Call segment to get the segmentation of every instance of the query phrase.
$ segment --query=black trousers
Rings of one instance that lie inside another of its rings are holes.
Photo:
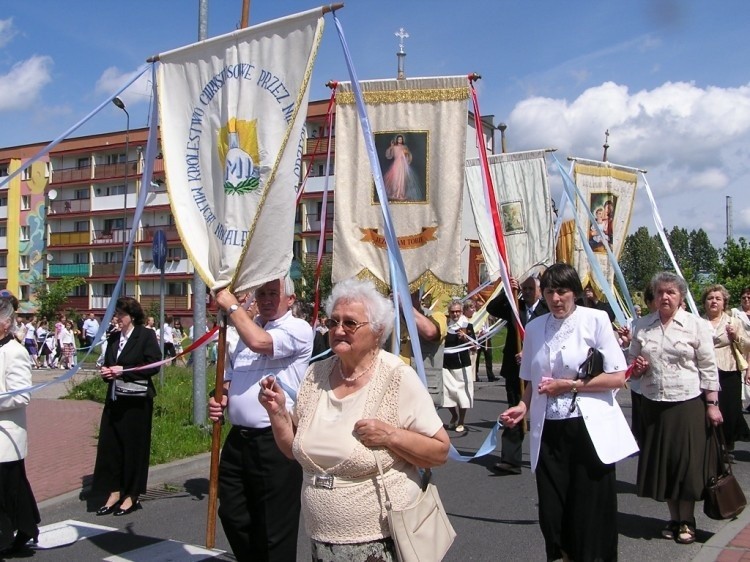
[[[477,348],[475,370],[478,374],[479,365],[481,356],[484,355],[486,372],[488,381],[491,381],[495,379],[493,371],[493,361],[491,345],[491,339],[488,338],[484,343]]]
[[[522,445],[524,437],[524,423],[520,423],[512,428],[504,428],[501,437],[501,461],[512,465],[518,467],[522,466]],[[521,399],[521,385],[518,370],[515,372],[507,373],[505,377],[505,383],[508,406],[511,407],[518,405]]]
[[[559,559],[564,551],[569,559],[577,562],[617,560],[617,505],[615,464],[603,464],[599,459],[581,417],[564,420],[545,420],[536,472],[540,527],[545,540],[547,560]]]
[[[136,496],[146,492],[149,466],[153,408],[153,399],[138,397],[118,397],[116,401],[107,400],[102,413],[92,489],[102,493],[120,492],[121,496]]]
[[[730,451],[734,449],[735,443],[737,440],[747,441],[749,432],[747,423],[745,422],[742,407],[742,379],[744,374],[737,371],[727,371],[719,370],[719,381],[721,386],[721,390],[718,395],[719,407],[724,420],[723,427],[727,447]]]
[[[300,496],[302,472],[298,463],[285,457],[277,447],[271,429],[246,429],[235,426],[230,430],[222,451],[219,469],[219,496],[220,504],[218,512],[223,528],[236,558],[241,562],[292,562],[296,560],[300,507]]]

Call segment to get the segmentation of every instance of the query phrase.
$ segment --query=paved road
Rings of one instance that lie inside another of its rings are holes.
[[[188,545],[203,545],[205,537],[208,465],[205,457],[199,462],[160,470],[158,477],[150,479],[151,490],[144,502],[144,510],[123,518],[97,517],[91,512],[97,506],[78,499],[77,494],[42,504],[43,524],[54,524],[67,520],[76,521],[57,533],[99,534],[65,547],[37,551],[34,559],[51,561],[112,560],[232,560],[231,555],[201,550],[190,551]],[[528,446],[526,446],[526,468],[521,476],[496,476],[487,468],[500,459],[497,453],[467,464],[451,462],[435,471],[438,487],[458,536],[446,560],[453,561],[543,560],[545,556],[542,537],[538,527],[535,482],[528,469]],[[636,497],[633,491],[637,459],[627,459],[618,465],[619,528],[620,532],[619,554],[620,560],[691,560],[699,554],[703,543],[727,524],[706,519],[698,509],[698,543],[686,546],[662,539],[659,534],[667,514],[665,505]],[[476,391],[476,406],[467,416],[469,432],[462,436],[452,435],[454,445],[463,453],[473,452],[480,444],[501,409],[505,409],[505,393],[501,384],[478,383]],[[745,489],[750,489],[750,446],[741,442],[737,452],[736,475]],[[298,560],[309,560],[309,546],[301,530]],[[219,522],[217,532],[217,549],[228,548]],[[620,392],[621,403],[626,415],[630,414],[628,392]],[[91,525],[101,525],[104,529],[92,529]]]

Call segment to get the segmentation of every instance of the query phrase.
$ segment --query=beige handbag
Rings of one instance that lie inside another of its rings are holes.
[[[748,363],[741,349],[739,342],[736,340],[731,342],[731,347],[734,358],[737,366],[737,370],[743,372],[748,369]],[[734,324],[738,329],[742,329],[742,326],[738,326],[734,318],[730,318],[730,324]]]
[[[399,562],[437,562],[443,559],[456,537],[456,533],[450,522],[440,499],[436,486],[430,482],[431,472],[428,468],[424,474],[422,491],[415,503],[401,510],[393,509],[385,483],[385,479],[379,459],[375,456],[385,497],[384,503],[386,510],[391,536],[394,542]]]

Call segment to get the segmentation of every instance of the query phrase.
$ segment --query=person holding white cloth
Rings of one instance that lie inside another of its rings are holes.
[[[572,266],[559,263],[548,268],[541,277],[540,285],[550,313],[536,318],[527,324],[520,375],[527,382],[521,402],[502,413],[500,419],[504,425],[514,428],[530,410],[531,432],[531,469],[536,473],[540,527],[545,540],[547,559],[594,560],[616,560],[618,537],[616,525],[617,508],[615,462],[637,451],[637,446],[614,396],[616,390],[624,386],[626,362],[605,312],[575,305],[583,290],[580,279]],[[590,347],[602,352],[604,372],[592,378],[578,379],[579,366],[585,362]]]

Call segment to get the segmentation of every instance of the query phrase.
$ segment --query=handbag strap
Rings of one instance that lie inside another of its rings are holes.
[[[375,459],[385,496],[385,506],[387,511],[391,510],[392,506],[385,482],[383,470],[379,457],[376,455],[374,450],[371,451]],[[388,375],[377,399],[373,404],[371,415],[375,415],[376,414],[389,387],[394,374],[393,369]]]
[[[732,473],[731,462],[728,461],[726,444],[722,426],[713,426],[712,424],[713,438],[716,443],[718,453],[717,464],[719,470],[719,474],[724,475],[726,474],[731,475]]]

